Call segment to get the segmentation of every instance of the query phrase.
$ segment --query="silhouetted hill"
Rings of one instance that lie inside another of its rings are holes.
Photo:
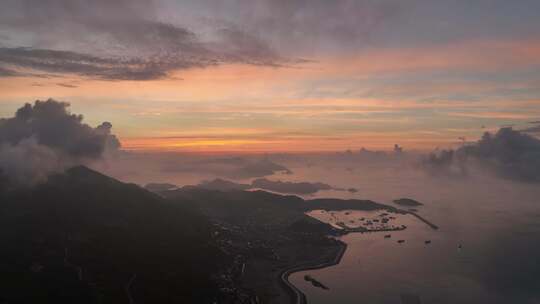
[[[395,207],[390,206],[374,202],[370,200],[346,199],[348,200],[331,198],[305,200],[295,195],[285,195],[277,194],[260,190],[254,191],[231,190],[225,191],[202,189],[198,187],[190,186],[175,190],[156,192],[167,199],[180,199],[186,201],[196,202],[199,206],[204,206],[211,204],[214,208],[218,205],[224,205],[225,208],[238,208],[242,207],[247,208],[268,208],[273,209],[278,208],[298,212],[304,212],[317,209],[330,210],[378,210],[385,209],[391,211],[398,211]]]
[[[177,186],[173,184],[167,183],[150,183],[146,185],[145,184],[144,188],[149,191],[153,192],[162,191],[172,190],[177,188]]]
[[[237,225],[244,225],[262,227],[270,227],[274,231],[296,231],[299,225],[305,226],[305,221],[309,221],[314,232],[336,233],[335,229],[330,225],[318,221],[314,221],[304,213],[311,210],[386,210],[392,212],[402,212],[396,208],[368,200],[317,199],[305,200],[297,196],[276,194],[264,191],[247,191],[235,190],[223,191],[202,189],[197,187],[185,187],[180,189],[160,192],[162,196],[172,201],[196,208],[210,219]]]
[[[325,199],[305,200],[296,196],[275,194],[263,191],[248,191],[234,190],[222,191],[202,189],[194,186],[159,193],[175,203],[188,205],[198,209],[218,226],[222,229],[217,239],[223,251],[231,253],[235,258],[228,272],[228,277],[234,278],[228,282],[231,290],[240,291],[236,294],[252,300],[259,299],[261,303],[297,303],[294,293],[282,279],[282,274],[289,269],[302,265],[310,264],[317,265],[335,260],[344,245],[330,236],[343,233],[330,225],[314,219],[304,213],[316,209],[335,210],[355,209],[360,210],[385,210],[399,212],[396,208],[380,204],[367,200],[353,200]]]
[[[264,178],[255,179],[249,184],[244,184],[218,178],[217,179],[203,181],[197,185],[190,186],[186,186],[184,190],[194,187],[207,190],[214,190],[226,192],[236,190],[250,190],[257,189],[285,194],[293,194],[304,195],[313,194],[322,190],[326,190],[345,191],[346,189],[334,187],[320,182],[294,182],[275,180],[271,180]],[[147,184],[146,189],[157,193],[175,189],[177,187],[171,187],[167,188],[163,187],[148,187]],[[347,191],[353,192],[358,190],[351,188]],[[163,185],[161,184],[148,184],[151,185]]]
[[[321,256],[332,256],[338,247],[336,241],[326,238],[327,234],[336,232],[331,226],[307,217],[303,212],[314,209],[389,209],[393,208],[370,201],[325,199],[305,200],[298,197],[279,195],[262,191],[241,191],[235,190],[224,192],[190,187],[154,194],[136,185],[123,183],[84,167],[76,167],[50,177],[47,182],[30,188],[0,188],[0,245],[0,303],[213,303],[234,303],[238,296],[255,298],[259,294],[269,299],[280,283],[273,278],[283,269],[306,259],[317,259]],[[247,265],[245,279],[236,279],[243,264]],[[266,265],[261,274],[256,265]]]
[[[322,183],[318,182],[314,183],[308,182],[300,182],[278,181],[269,180],[265,178],[260,178],[252,181],[252,188],[258,188],[277,192],[281,193],[300,194],[313,194],[319,191],[324,190],[340,190],[327,184]]]
[[[218,178],[215,179],[210,181],[204,181],[200,183],[200,184],[196,186],[202,189],[213,190],[223,191],[240,190],[246,190],[250,188],[251,186],[247,184],[236,183]]]
[[[222,255],[211,243],[212,228],[205,218],[184,204],[172,204],[160,197],[133,184],[125,184],[84,167],[75,167],[62,174],[51,176],[47,182],[31,188],[4,190],[0,193],[0,245],[0,303],[128,303],[132,300],[139,303],[211,303],[217,296],[217,289],[210,276],[217,271]]]

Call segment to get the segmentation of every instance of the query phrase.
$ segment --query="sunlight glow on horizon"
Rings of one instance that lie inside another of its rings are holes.
[[[427,150],[456,145],[461,137],[477,139],[487,130],[496,130],[502,126],[526,127],[528,123],[540,120],[540,43],[533,26],[537,21],[519,6],[519,12],[531,20],[526,25],[506,13],[504,3],[493,4],[494,20],[487,18],[483,28],[471,10],[486,11],[483,5],[448,4],[434,2],[421,7],[437,13],[428,16],[418,7],[397,7],[404,16],[390,16],[379,24],[348,22],[357,18],[355,12],[339,26],[328,33],[324,23],[311,34],[312,24],[304,24],[302,19],[292,22],[306,37],[283,31],[279,23],[262,23],[277,27],[266,30],[257,20],[236,20],[236,11],[227,11],[233,21],[247,31],[239,36],[223,37],[211,25],[187,18],[193,25],[193,40],[179,41],[179,36],[140,37],[138,29],[92,27],[58,16],[60,24],[79,26],[93,39],[54,32],[58,24],[52,19],[51,33],[43,33],[42,41],[28,35],[8,16],[5,47],[0,45],[0,117],[10,117],[23,103],[51,98],[71,103],[71,113],[83,114],[87,123],[94,126],[108,120],[126,150],[217,151],[338,151],[363,148],[388,150],[398,143],[406,148]],[[147,16],[144,9],[132,22],[167,16],[176,8],[178,16],[182,16],[182,5],[158,3],[152,6],[157,16]],[[127,31],[131,38],[110,43],[106,38],[117,31]],[[386,9],[370,3],[357,12],[360,16]],[[493,30],[493,20],[506,23],[507,28]],[[171,22],[171,31],[182,31],[185,25]],[[90,15],[88,21],[101,24],[100,16]],[[306,7],[316,15],[320,13],[316,8]],[[447,14],[449,8],[463,14]],[[356,26],[366,26],[367,35]],[[255,13],[268,17],[254,6]],[[59,52],[49,59],[48,52]]]

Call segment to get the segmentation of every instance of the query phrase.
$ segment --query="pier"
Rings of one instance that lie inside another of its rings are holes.
[[[438,230],[439,228],[438,226],[432,223],[428,220],[422,217],[415,212],[405,211],[404,212],[411,215],[415,217],[426,224],[434,230]]]

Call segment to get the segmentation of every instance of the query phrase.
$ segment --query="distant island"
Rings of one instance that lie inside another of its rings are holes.
[[[244,183],[239,183],[232,181],[217,178],[212,180],[205,180],[196,185],[190,186],[186,186],[183,188],[198,188],[208,190],[226,191],[243,190],[249,190],[260,189],[284,194],[311,195],[323,190],[344,191],[355,193],[359,191],[355,188],[350,188],[346,189],[332,186],[331,185],[319,182],[298,182],[275,180],[271,180],[264,178],[260,178],[253,180],[250,184]],[[157,191],[171,190],[173,189],[157,189]],[[146,189],[153,191],[147,184]],[[148,184],[150,185],[162,185],[160,184]],[[156,189],[155,186],[152,188]]]
[[[412,207],[422,206],[423,204],[415,200],[408,198],[401,198],[399,199],[393,200],[394,203],[401,206]]]
[[[144,186],[145,189],[152,192],[161,191],[172,190],[176,188],[177,188],[177,186],[173,184],[169,183],[149,183]]]
[[[306,303],[304,294],[287,280],[290,274],[301,270],[323,268],[339,263],[346,249],[346,244],[334,238],[329,238],[330,235],[341,235],[350,231],[343,229],[339,229],[313,218],[305,213],[314,210],[357,210],[402,213],[407,212],[397,208],[368,200],[318,199],[307,200],[291,195],[281,195],[260,190],[250,191],[230,189],[231,184],[223,181],[204,184],[217,186],[228,191],[212,190],[192,186],[170,191],[157,192],[162,196],[173,202],[195,206],[215,225],[219,232],[215,238],[222,251],[230,253],[234,262],[218,285],[231,292],[231,297],[258,298],[261,303]]]

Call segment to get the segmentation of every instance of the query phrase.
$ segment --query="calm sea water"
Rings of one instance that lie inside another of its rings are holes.
[[[410,299],[418,298],[424,303],[540,303],[540,185],[513,182],[496,178],[490,172],[466,177],[432,177],[414,168],[410,161],[397,159],[362,159],[334,155],[330,157],[282,156],[273,156],[273,160],[286,166],[295,173],[287,175],[276,175],[268,178],[275,180],[322,182],[345,188],[353,187],[359,190],[356,194],[345,191],[324,191],[305,198],[326,197],[369,199],[382,203],[392,204],[393,199],[407,197],[415,199],[426,205],[418,208],[420,214],[438,225],[440,229],[435,231],[409,216],[397,219],[408,226],[408,230],[392,233],[392,239],[384,239],[384,233],[362,234],[349,234],[341,239],[349,245],[341,264],[323,269],[293,274],[290,280],[306,293],[309,303],[402,303],[402,296],[410,295]],[[164,181],[173,182],[179,185],[196,183],[213,176],[194,175],[191,171],[184,174],[172,171],[169,176],[158,170],[157,175],[141,174],[146,180],[135,180],[139,182]],[[325,290],[314,287],[303,279],[305,274],[309,274],[331,289]],[[397,244],[396,239],[406,240],[403,244]],[[425,245],[425,240],[431,240],[431,244]]]
[[[419,299],[423,303],[540,303],[540,185],[516,183],[489,177],[475,178],[435,178],[413,171],[404,172],[394,169],[371,171],[367,174],[341,171],[335,168],[331,171],[318,169],[296,170],[297,174],[343,186],[359,188],[359,192],[355,194],[336,192],[321,193],[316,196],[337,196],[365,198],[391,204],[391,200],[400,197],[411,197],[423,202],[424,206],[418,208],[420,214],[440,226],[440,230],[434,230],[410,216],[399,217],[395,222],[409,226],[405,231],[391,232],[392,239],[384,239],[386,232],[365,234],[355,233],[345,236],[341,239],[348,244],[348,248],[340,264],[319,270],[312,270],[293,274],[289,280],[307,294],[308,303],[418,303],[414,301],[407,302],[405,298]],[[329,291],[315,287],[303,279],[308,274],[328,286]],[[337,212],[336,216],[346,222],[368,214],[351,214],[346,216]],[[401,244],[397,243],[398,238],[406,241]]]

